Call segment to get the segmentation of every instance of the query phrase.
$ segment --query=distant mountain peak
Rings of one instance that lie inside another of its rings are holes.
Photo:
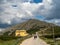
[[[9,30],[13,30],[22,29],[29,30],[33,28],[38,28],[39,26],[39,29],[48,27],[52,25],[52,24],[42,21],[35,19],[30,19],[22,23],[18,24],[6,29],[8,31]]]

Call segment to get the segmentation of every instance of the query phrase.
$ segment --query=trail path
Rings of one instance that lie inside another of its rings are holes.
[[[34,37],[32,37],[23,41],[22,44],[19,45],[50,45],[48,44],[43,40],[41,39],[37,36],[37,38],[35,40]]]

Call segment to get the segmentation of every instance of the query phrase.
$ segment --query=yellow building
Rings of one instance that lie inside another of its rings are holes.
[[[16,30],[15,35],[16,36],[23,36],[21,37],[26,36],[29,34],[25,31],[27,30]]]

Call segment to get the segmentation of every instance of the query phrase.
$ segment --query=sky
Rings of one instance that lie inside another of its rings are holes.
[[[53,23],[57,25],[60,25],[60,20],[59,22],[60,18],[60,0],[0,0],[0,28],[5,28],[9,26],[23,22],[29,19],[37,19],[51,23]]]

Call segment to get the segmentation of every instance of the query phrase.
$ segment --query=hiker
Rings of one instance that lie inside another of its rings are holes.
[[[35,35],[34,38],[35,39],[38,37]]]

